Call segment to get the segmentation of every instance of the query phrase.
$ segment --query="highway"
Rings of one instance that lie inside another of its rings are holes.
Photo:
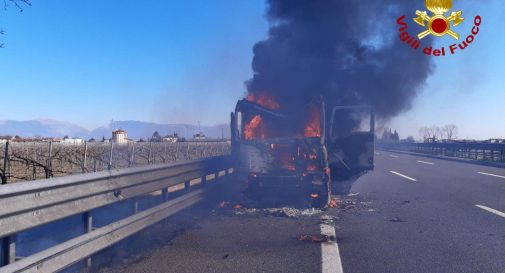
[[[376,167],[374,171],[362,177],[354,184],[351,195],[337,197],[340,206],[321,212],[308,212],[304,215],[288,217],[284,212],[235,208],[236,204],[246,205],[238,190],[230,187],[219,198],[228,201],[225,206],[219,207],[219,201],[207,203],[198,209],[200,213],[186,212],[131,240],[142,240],[142,236],[164,233],[168,242],[147,250],[132,262],[104,266],[96,272],[325,272],[366,273],[445,272],[505,272],[505,169],[388,152],[378,151],[375,156]],[[305,240],[308,236],[329,239],[322,243]],[[185,222],[185,229],[175,228],[182,218]]]

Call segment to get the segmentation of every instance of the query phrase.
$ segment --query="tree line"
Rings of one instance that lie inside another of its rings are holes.
[[[457,138],[458,132],[458,128],[456,125],[452,124],[448,124],[441,127],[437,126],[433,126],[429,127],[425,126],[420,128],[419,131],[420,136],[423,138],[424,142],[436,142],[443,139],[449,140],[453,140]]]

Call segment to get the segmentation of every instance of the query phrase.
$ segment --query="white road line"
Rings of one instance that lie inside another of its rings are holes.
[[[407,176],[395,171],[390,171],[390,173],[394,174],[409,180],[414,181],[416,182],[417,180],[408,176]]]
[[[424,161],[419,160],[416,162],[429,165],[435,165],[435,163]]]
[[[390,157],[395,158],[399,158],[399,156],[394,155],[390,155]]]
[[[379,152],[375,152],[375,155],[380,155],[380,153]]]
[[[343,273],[342,263],[337,242],[336,241],[336,237],[335,230],[333,226],[328,224],[320,224],[321,234],[334,239],[329,241],[321,243],[322,265],[322,273]]]
[[[482,209],[497,215],[502,217],[505,218],[505,213],[488,207],[481,205],[475,205],[478,207]]]
[[[477,172],[480,174],[488,176],[496,177],[505,179],[505,176],[498,175],[489,173],[481,172]]]

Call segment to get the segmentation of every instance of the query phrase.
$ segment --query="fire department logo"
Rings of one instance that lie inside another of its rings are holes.
[[[426,11],[421,11],[417,10],[416,13],[417,17],[413,21],[421,26],[425,27],[427,22],[427,30],[422,32],[417,35],[419,39],[421,39],[431,34],[438,37],[441,37],[447,34],[457,40],[459,39],[460,35],[455,32],[451,29],[451,21],[452,23],[452,27],[456,27],[464,21],[464,18],[462,18],[462,11],[457,11],[451,12],[450,16],[446,17],[445,14],[452,8],[453,4],[453,0],[425,0],[425,4],[427,9],[434,14],[430,17]]]

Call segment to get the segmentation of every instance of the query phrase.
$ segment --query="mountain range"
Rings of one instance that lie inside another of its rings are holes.
[[[107,125],[92,130],[88,130],[72,123],[45,119],[40,119],[36,120],[21,121],[9,120],[0,120],[0,135],[9,135],[13,136],[18,135],[22,137],[64,137],[64,136],[87,139],[91,138],[100,139],[103,137],[110,138],[112,130],[122,129],[128,132],[128,137],[132,139],[138,139],[143,138],[148,140],[156,130],[162,136],[175,133],[178,133],[180,137],[190,138],[195,134],[201,132],[210,138],[220,138],[222,137],[229,138],[230,134],[229,125],[225,124],[210,126],[200,126],[188,124],[166,124],[138,121],[114,121]]]

